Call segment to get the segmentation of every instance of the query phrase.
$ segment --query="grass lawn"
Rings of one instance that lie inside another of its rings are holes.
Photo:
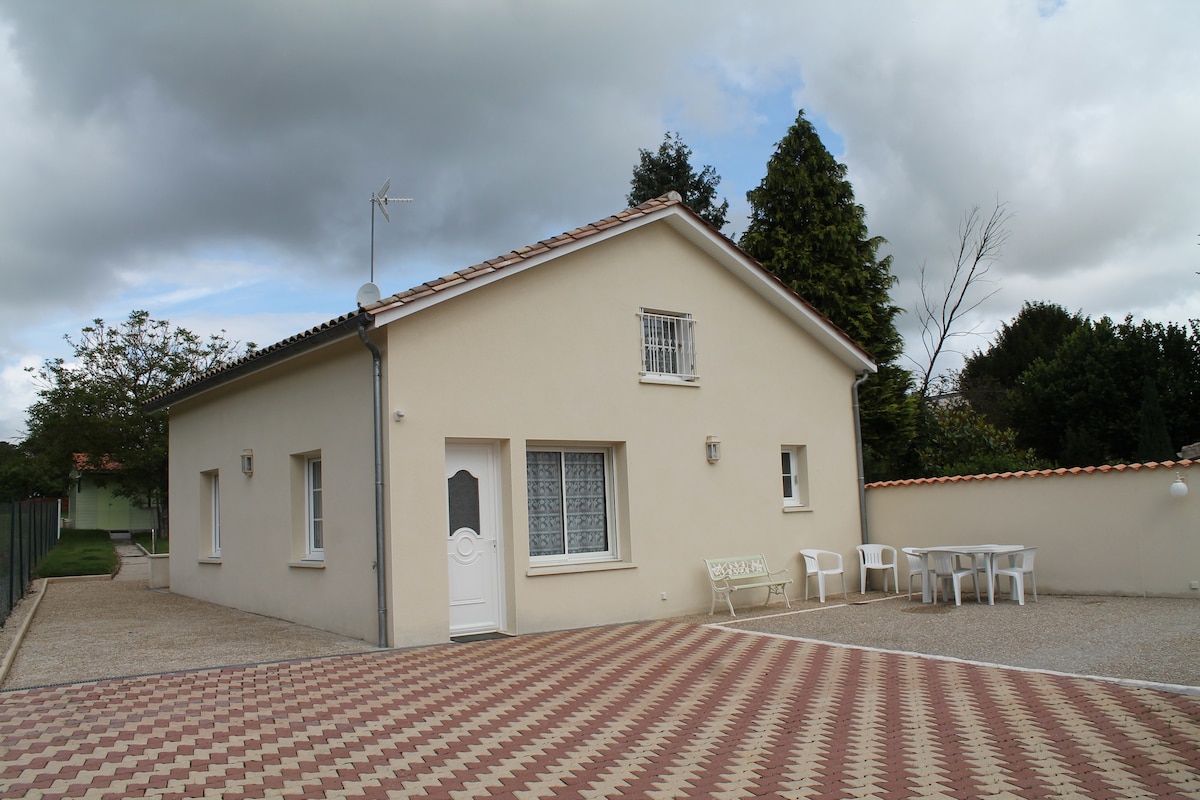
[[[159,536],[155,538],[152,548],[151,534],[148,532],[134,532],[131,535],[134,542],[142,547],[147,553],[164,554],[169,553],[169,540]]]
[[[35,567],[36,576],[42,578],[85,575],[114,574],[118,565],[118,558],[108,532],[103,530],[85,530],[63,529],[59,541],[41,560]]]

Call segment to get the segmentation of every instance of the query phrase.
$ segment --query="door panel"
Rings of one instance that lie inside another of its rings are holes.
[[[447,444],[446,450],[447,508],[447,558],[449,574],[450,635],[498,631],[502,625],[501,590],[498,524],[499,518],[495,458],[495,448],[489,445]]]

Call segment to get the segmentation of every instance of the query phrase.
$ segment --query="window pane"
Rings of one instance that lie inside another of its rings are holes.
[[[563,512],[561,454],[556,452],[543,452],[527,451],[527,480],[530,556],[561,555],[566,553],[563,526]]]
[[[308,473],[309,477],[308,485],[309,493],[309,551],[323,551],[323,502],[322,479],[322,460],[313,458],[309,463]]]
[[[221,548],[220,525],[220,501],[219,476],[215,473],[211,475],[212,527],[212,553],[215,557],[220,555]]]
[[[604,453],[575,453],[565,453],[564,484],[568,553],[590,553],[607,551],[609,547],[607,536],[607,513]]]
[[[794,484],[792,464],[792,454],[788,451],[782,451],[782,466],[783,494],[784,498],[789,499],[794,498]]]
[[[677,353],[678,332],[676,326],[676,320],[658,315],[646,315],[643,319],[643,329],[645,348],[646,371],[656,373],[677,374],[679,371]]]
[[[460,470],[448,480],[449,535],[452,535],[461,528],[467,528],[478,534],[480,526],[479,480],[465,470]]]

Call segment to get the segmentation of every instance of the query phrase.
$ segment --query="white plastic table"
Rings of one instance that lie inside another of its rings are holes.
[[[910,548],[911,552],[924,557],[933,552],[948,552],[953,554],[983,559],[986,572],[988,601],[989,605],[994,605],[994,592],[995,560],[996,556],[1011,554],[1024,549],[1024,545],[981,544],[979,545],[956,545]],[[931,593],[933,574],[926,557],[926,567],[922,582],[922,598],[924,603],[931,603],[933,598]]]

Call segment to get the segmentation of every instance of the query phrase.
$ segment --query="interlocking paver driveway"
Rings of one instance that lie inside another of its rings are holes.
[[[1008,798],[1200,798],[1200,699],[1090,680],[848,648],[664,621],[411,650],[381,652],[23,690],[0,694],[0,788],[4,798],[259,798],[555,797]]]

